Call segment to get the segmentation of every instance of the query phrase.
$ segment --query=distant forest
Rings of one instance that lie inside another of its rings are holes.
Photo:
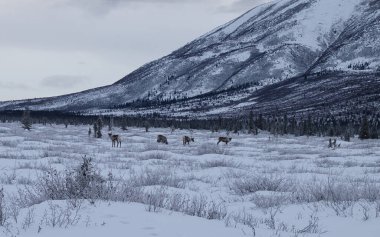
[[[263,115],[250,112],[245,116],[239,116],[226,118],[221,116],[217,117],[200,119],[195,118],[181,117],[171,118],[162,116],[156,113],[148,115],[122,116],[107,116],[85,115],[77,113],[68,113],[56,111],[0,111],[0,121],[4,123],[9,122],[20,122],[25,129],[33,129],[33,124],[40,124],[48,126],[54,124],[62,124],[66,126],[89,125],[91,133],[97,137],[101,137],[101,130],[111,130],[116,127],[126,130],[130,127],[143,127],[147,131],[152,127],[163,127],[171,130],[180,129],[201,129],[208,130],[213,132],[224,131],[228,134],[233,133],[243,133],[258,134],[260,130],[267,131],[274,135],[279,135],[292,134],[296,136],[316,136],[339,137],[346,141],[350,141],[350,139],[356,135],[361,139],[378,139],[380,134],[380,115],[379,111],[373,109],[363,110],[359,113],[336,115],[293,115],[288,114],[276,115]]]

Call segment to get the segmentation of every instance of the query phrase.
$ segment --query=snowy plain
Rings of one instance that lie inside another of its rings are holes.
[[[275,136],[262,131],[257,135],[241,133],[227,135],[233,138],[229,144],[216,144],[219,136],[227,136],[226,131],[214,132],[203,130],[176,130],[172,132],[169,128],[152,128],[146,133],[143,128],[128,128],[127,132],[115,127],[112,132],[122,135],[122,148],[112,148],[107,133],[107,126],[103,130],[103,137],[98,139],[88,135],[89,126],[34,125],[31,131],[26,131],[17,123],[2,123],[0,127],[0,188],[4,188],[5,197],[3,203],[7,219],[0,228],[0,236],[166,236],[314,236],[351,236],[374,237],[380,234],[380,144],[378,140],[361,141],[354,137],[349,143],[338,139],[339,148],[333,149],[327,148],[329,137],[296,137],[292,135]],[[133,201],[97,200],[82,200],[74,208],[71,200],[46,200],[28,207],[16,208],[10,204],[22,191],[38,183],[46,172],[66,172],[80,166],[84,156],[92,159],[96,169],[102,177],[112,176],[117,183],[127,183],[140,192]],[[155,139],[159,133],[167,136],[169,144],[158,144]],[[185,135],[194,137],[196,142],[184,146],[181,139]],[[180,207],[178,203],[188,208]]]

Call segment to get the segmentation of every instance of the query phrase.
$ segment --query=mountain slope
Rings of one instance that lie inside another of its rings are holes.
[[[201,95],[226,91],[237,86],[252,87],[245,93],[238,93],[232,103],[243,100],[253,91],[263,89],[268,85],[289,79],[324,71],[344,71],[346,76],[351,73],[374,72],[380,68],[380,42],[377,37],[380,33],[380,4],[378,0],[281,0],[262,5],[251,10],[240,17],[195,40],[167,56],[143,66],[112,85],[69,95],[42,99],[7,102],[0,103],[0,109],[20,109],[27,106],[34,110],[97,111],[119,107],[138,99],[150,101],[180,99],[196,97]],[[215,100],[212,105],[225,104],[225,101]],[[122,106],[123,110],[132,111],[128,106]]]

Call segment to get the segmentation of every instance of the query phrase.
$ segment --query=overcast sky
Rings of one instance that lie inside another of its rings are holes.
[[[252,8],[270,0],[0,0],[0,101],[8,100],[52,96],[84,90],[113,83],[144,64],[168,54],[187,43],[218,26],[231,20]]]

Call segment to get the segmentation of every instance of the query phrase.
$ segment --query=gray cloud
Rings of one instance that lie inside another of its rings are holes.
[[[5,89],[10,90],[8,89],[14,90],[12,89],[25,90],[30,89],[30,87],[24,84],[11,82],[7,81],[8,82],[0,82],[0,87],[1,89]]]
[[[143,5],[150,4],[148,5],[156,4],[154,5],[161,4],[177,4],[207,2],[216,2],[219,0],[62,0],[55,5],[58,6],[63,6],[76,7],[88,11],[97,15],[104,15],[110,12],[110,11],[119,7],[132,7],[130,6],[136,7],[136,5]]]
[[[82,84],[89,80],[90,79],[86,76],[63,75],[53,75],[43,79],[40,83],[42,86],[59,89],[63,88],[68,89],[77,87],[77,86]]]
[[[93,13],[100,14],[105,14],[114,9],[120,7],[129,7],[138,5],[148,4],[152,5],[153,4],[159,5],[166,4],[185,4],[189,3],[196,4],[213,4],[216,6],[222,6],[217,8],[222,11],[233,12],[243,12],[249,10],[254,7],[271,1],[273,0],[227,0],[223,1],[217,0],[62,0],[59,5],[72,6],[87,10]]]
[[[6,57],[0,57],[0,91],[0,100],[8,99],[51,96],[78,91],[111,84],[146,63],[170,53],[194,39],[231,20],[266,0],[54,0],[50,1],[42,0],[14,0],[10,1],[0,0],[0,52]],[[74,75],[86,75],[86,77]]]

